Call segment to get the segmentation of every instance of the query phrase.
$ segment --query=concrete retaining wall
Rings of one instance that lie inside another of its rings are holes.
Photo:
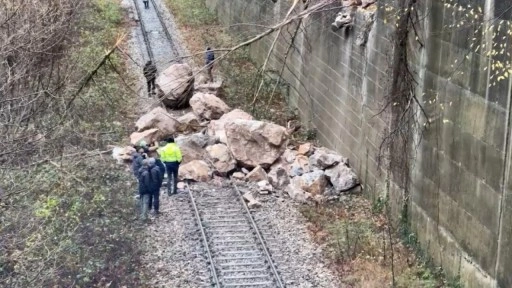
[[[448,28],[456,18],[441,0],[422,0],[417,7],[421,20],[417,27],[419,38],[411,37],[408,50],[410,64],[417,81],[417,97],[427,112],[431,122],[424,134],[412,135],[422,143],[415,149],[403,153],[411,153],[410,180],[405,190],[389,179],[389,171],[379,168],[378,161],[379,150],[383,137],[389,134],[389,113],[379,113],[385,103],[386,90],[390,82],[391,39],[394,27],[387,19],[385,0],[381,0],[380,5],[357,10],[353,29],[333,32],[330,27],[339,8],[312,15],[300,24],[300,31],[295,35],[296,23],[283,31],[270,62],[270,68],[280,71],[285,60],[284,77],[290,85],[290,104],[297,108],[304,124],[308,127],[317,129],[318,137],[322,144],[339,152],[350,159],[350,164],[358,170],[370,199],[389,192],[394,215],[398,217],[406,202],[411,225],[423,246],[438,263],[453,276],[458,275],[467,287],[512,287],[512,200],[510,196],[512,189],[510,151],[510,113],[512,82],[507,79],[491,87],[489,68],[494,63],[475,51],[475,46],[486,43],[489,48],[493,39],[475,36],[471,27]],[[274,24],[286,14],[291,1],[237,0],[206,0],[208,5],[226,25],[241,23]],[[489,20],[495,15],[506,21],[512,20],[512,12],[502,13],[510,5],[487,0],[472,0],[474,6],[487,7]],[[251,56],[259,63],[263,63],[274,38],[275,34],[250,46]],[[236,25],[233,29],[233,35],[261,32],[261,26]],[[356,40],[369,31],[369,38],[363,46]],[[481,25],[488,25],[489,21],[480,18]],[[371,22],[369,17],[374,11],[376,20]],[[289,50],[289,44],[294,37],[294,48]]]

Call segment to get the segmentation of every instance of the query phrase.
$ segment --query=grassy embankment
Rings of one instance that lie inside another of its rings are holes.
[[[326,256],[330,261],[332,268],[340,276],[347,287],[391,287],[394,273],[395,287],[459,287],[457,281],[447,281],[444,276],[442,270],[431,265],[427,258],[419,257],[416,241],[411,241],[411,235],[401,236],[398,227],[391,228],[385,212],[385,203],[380,201],[373,204],[360,195],[348,195],[342,202],[318,207],[304,206],[301,211],[309,221],[309,229],[316,242],[325,246]],[[270,106],[278,109],[279,113],[269,113],[266,104],[271,97],[271,91],[265,90],[254,108],[249,106],[258,83],[258,67],[250,60],[247,49],[241,49],[220,64],[220,72],[227,81],[227,101],[230,106],[253,112],[256,118],[270,120],[282,124],[294,116],[286,109],[285,95],[275,95]],[[192,53],[204,50],[205,45],[216,47],[230,47],[236,44],[237,39],[228,34],[228,29],[219,25],[215,15],[207,9],[204,0],[165,0],[174,14],[186,44]],[[202,55],[194,59],[198,65],[204,64]]]
[[[137,268],[139,255],[137,241],[138,229],[133,220],[133,183],[131,175],[118,167],[108,154],[90,153],[86,152],[106,150],[107,145],[121,142],[127,133],[124,123],[131,123],[130,115],[134,106],[133,95],[121,79],[128,81],[129,73],[121,77],[113,70],[126,71],[123,58],[114,53],[107,64],[103,66],[74,102],[73,119],[65,122],[57,133],[63,132],[58,136],[61,156],[44,161],[40,158],[16,168],[2,170],[0,185],[5,191],[0,203],[0,287],[141,287],[142,275]],[[118,0],[92,0],[76,7],[76,30],[63,45],[62,54],[56,61],[64,66],[74,68],[69,70],[67,82],[61,88],[73,92],[87,73],[96,67],[103,56],[127,30],[127,25],[124,21],[124,13]],[[37,149],[44,151],[52,139],[46,139]]]

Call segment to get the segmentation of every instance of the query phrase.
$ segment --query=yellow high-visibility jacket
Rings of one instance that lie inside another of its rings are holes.
[[[160,160],[163,162],[181,162],[182,160],[182,156],[181,151],[176,143],[168,143],[163,147],[157,150],[157,151],[160,156]]]

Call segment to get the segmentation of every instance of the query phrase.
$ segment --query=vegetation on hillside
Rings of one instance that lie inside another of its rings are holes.
[[[132,224],[134,187],[129,173],[120,170],[103,152],[108,144],[119,142],[126,133],[123,124],[129,118],[133,95],[124,83],[130,75],[119,76],[116,72],[125,71],[123,59],[114,54],[97,70],[92,78],[86,76],[97,68],[104,54],[117,43],[125,32],[124,16],[118,0],[100,0],[24,1],[0,0],[0,105],[1,134],[0,145],[0,223],[0,286],[7,287],[140,287],[140,271],[135,270],[138,259],[137,230]]]

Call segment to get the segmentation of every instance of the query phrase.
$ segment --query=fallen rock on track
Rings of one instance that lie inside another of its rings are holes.
[[[179,179],[184,180],[192,180],[200,182],[207,182],[210,178],[210,172],[209,165],[205,161],[199,160],[192,160],[191,162],[181,165],[179,169]]]
[[[157,136],[159,140],[172,135],[176,132],[180,124],[177,119],[176,119],[171,115],[162,107],[157,107],[152,110],[139,118],[135,125],[139,133],[146,130],[155,128],[159,130]]]
[[[184,136],[180,136],[175,139],[176,144],[179,146],[182,153],[182,158],[183,156],[182,163],[184,164],[190,162],[194,160],[202,160],[207,159],[207,155],[204,148],[209,144],[209,136],[202,133],[196,133],[190,135]]]
[[[223,115],[217,120],[212,120],[208,127],[208,134],[213,137],[218,141],[227,145],[227,141],[225,129],[225,124],[233,121],[238,119],[247,120],[253,120],[253,117],[249,114],[239,109],[235,109]]]
[[[189,106],[189,101],[193,94],[194,80],[192,70],[188,64],[173,64],[161,73],[156,79],[157,93],[158,98],[162,99],[162,103],[166,106],[172,109],[180,109]]]
[[[208,147],[206,149],[213,163],[215,170],[221,175],[225,175],[232,171],[236,168],[236,162],[231,155],[229,150],[227,146],[223,144],[216,144]]]
[[[157,140],[158,140],[158,134],[159,130],[155,128],[151,129],[140,132],[135,132],[130,135],[130,142],[132,145],[136,145],[141,141],[143,140],[147,143],[151,143]]]
[[[193,112],[189,112],[178,118],[177,120],[179,123],[178,128],[177,126],[177,131],[181,133],[186,133],[195,132],[199,130],[201,128],[199,119]]]
[[[258,165],[250,172],[245,176],[245,180],[253,182],[257,182],[263,180],[267,180],[267,174],[264,169],[260,166]]]
[[[261,207],[261,203],[257,200],[256,199],[252,194],[250,191],[243,194],[243,198],[249,203],[247,204],[249,208],[257,208]]]
[[[270,167],[283,153],[286,147],[288,136],[284,127],[271,123],[261,121],[249,120],[241,120],[239,119],[225,124],[225,129],[227,138],[228,146],[236,160],[243,166],[252,167],[259,165],[265,168]]]
[[[190,104],[194,112],[199,118],[203,119],[212,120],[219,119],[223,114],[228,113],[230,109],[228,105],[219,98],[212,94],[196,93],[190,100]]]

